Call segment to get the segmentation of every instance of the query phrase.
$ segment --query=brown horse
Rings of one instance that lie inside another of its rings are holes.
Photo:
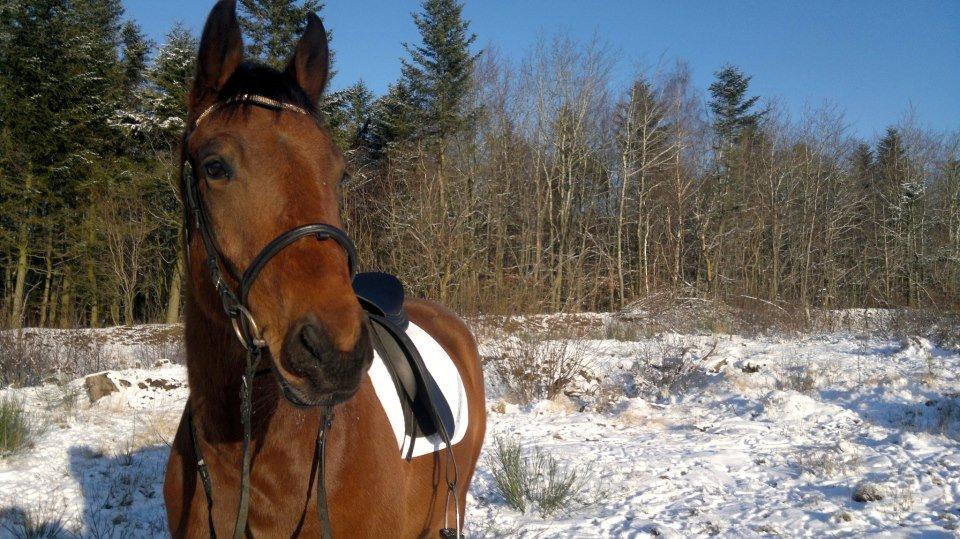
[[[225,313],[221,289],[239,291],[239,278],[266,245],[292,227],[314,222],[340,227],[337,187],[346,165],[329,134],[315,119],[315,106],[328,78],[327,35],[314,14],[284,72],[246,62],[233,0],[222,0],[213,8],[203,31],[181,159],[191,166],[214,247],[207,243],[188,213],[186,220],[189,281],[184,317],[190,396],[168,460],[164,490],[170,532],[175,537],[207,537],[211,524],[219,536],[233,535],[240,493],[243,432],[240,409],[246,351]],[[352,289],[348,257],[338,242],[306,235],[289,244],[264,263],[244,303],[262,333],[264,375],[252,377],[250,499],[246,535],[260,537],[321,536],[322,528],[317,494],[324,491],[333,537],[437,537],[446,517],[448,458],[441,452],[405,460],[367,373],[372,357],[365,315]],[[455,361],[468,396],[469,425],[465,437],[452,447],[460,476],[457,489],[460,516],[464,514],[466,495],[484,438],[485,419],[483,379],[475,341],[465,324],[447,309],[428,301],[410,300],[405,303],[411,321],[431,335]],[[319,466],[317,442],[322,420],[322,406],[334,406],[335,418],[325,435],[325,465]],[[207,502],[194,441],[209,473],[213,504]],[[224,282],[218,287],[210,268],[211,250],[217,250]],[[316,489],[320,474],[326,489]]]

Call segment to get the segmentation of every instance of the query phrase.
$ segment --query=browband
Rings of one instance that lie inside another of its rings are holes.
[[[311,115],[306,109],[292,104],[279,101],[258,95],[250,94],[242,94],[227,100],[215,103],[203,111],[196,119],[190,129],[191,133],[203,119],[218,109],[231,104],[242,103],[249,103],[276,110],[284,110],[306,115]]]

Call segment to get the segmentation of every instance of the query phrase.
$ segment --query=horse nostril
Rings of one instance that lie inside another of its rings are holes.
[[[299,340],[304,349],[311,355],[318,359],[325,358],[331,351],[330,340],[322,329],[318,325],[311,323],[304,323],[301,328],[299,334]]]

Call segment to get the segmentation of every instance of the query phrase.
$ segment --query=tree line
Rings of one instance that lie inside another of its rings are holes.
[[[650,293],[665,291],[735,301],[739,298],[814,307],[910,305],[955,308],[960,297],[960,154],[957,134],[927,132],[908,119],[892,125],[877,141],[858,140],[836,108],[822,108],[795,118],[749,90],[751,78],[734,65],[720,66],[709,89],[696,88],[683,61],[642,70],[624,87],[610,75],[616,59],[600,42],[578,43],[562,36],[540,41],[521,61],[507,61],[492,47],[479,52],[460,5],[455,0],[425,0],[413,19],[421,40],[406,45],[400,78],[378,97],[361,82],[323,97],[319,110],[348,160],[349,177],[342,185],[344,223],[360,249],[362,267],[396,272],[414,295],[431,297],[466,312],[521,312],[555,310],[617,310]],[[0,317],[2,325],[83,326],[175,321],[179,318],[183,272],[177,152],[198,39],[185,26],[174,26],[159,46],[150,42],[134,21],[125,20],[119,0],[21,0],[0,6]],[[240,0],[248,55],[279,67],[291,50],[309,11],[323,13],[320,1]]]

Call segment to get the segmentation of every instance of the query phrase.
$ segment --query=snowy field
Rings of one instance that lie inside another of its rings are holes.
[[[865,332],[839,332],[773,337],[748,337],[719,334],[615,334],[604,314],[574,318],[540,317],[534,322],[553,327],[581,328],[574,339],[531,338],[511,330],[478,330],[488,375],[488,441],[469,499],[468,518],[470,535],[523,537],[864,536],[955,537],[960,523],[960,351],[921,338],[892,339]],[[0,460],[0,536],[14,536],[24,531],[24,522],[62,521],[64,533],[98,537],[165,536],[162,481],[168,446],[186,398],[185,371],[145,350],[143,334],[163,334],[169,330],[156,326],[100,332],[112,356],[144,367],[109,372],[119,390],[90,405],[83,379],[0,392],[0,397],[21,399],[41,431],[33,446]],[[531,502],[524,514],[508,505],[493,475],[497,440],[501,445],[518,444],[524,453],[550,455],[577,480],[569,501],[551,513]],[[524,359],[530,348],[546,356],[561,350],[568,363],[529,366]],[[544,379],[523,381],[524,374],[548,378],[565,369],[573,373],[558,392],[543,388]],[[47,332],[40,337],[49,344],[78,334]],[[503,357],[519,358],[507,369]],[[530,326],[516,320],[505,327]],[[525,386],[528,398],[516,396]]]

